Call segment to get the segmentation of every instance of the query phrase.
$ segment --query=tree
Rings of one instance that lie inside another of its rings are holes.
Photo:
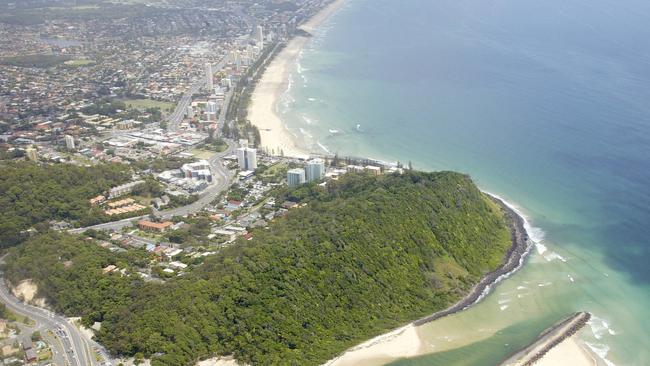
[[[31,336],[31,340],[35,342],[38,341],[40,341],[42,339],[41,334],[39,331],[34,331]]]

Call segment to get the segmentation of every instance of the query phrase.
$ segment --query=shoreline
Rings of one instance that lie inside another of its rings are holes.
[[[417,319],[404,326],[373,338],[349,349],[323,364],[323,366],[351,366],[363,361],[370,361],[375,360],[379,362],[383,360],[389,361],[399,358],[406,358],[420,355],[419,349],[421,342],[416,330],[419,326],[462,311],[476,304],[489,294],[492,287],[508,277],[521,268],[532,247],[526,228],[528,224],[524,216],[520,213],[509,203],[496,195],[487,192],[483,192],[501,207],[509,218],[512,244],[504,256],[504,260],[501,266],[483,276],[479,282],[473,286],[469,293],[454,304],[447,308],[430,315]],[[415,332],[407,333],[410,328]]]
[[[586,366],[597,365],[596,359],[589,354],[584,348],[579,345],[574,337],[587,323],[591,319],[591,314],[587,312],[579,312],[559,321],[540,334],[534,342],[511,355],[502,361],[498,366],[525,366],[540,365],[544,366],[559,365]]]
[[[260,147],[273,155],[280,155],[305,159],[310,157],[310,152],[297,143],[297,137],[292,135],[276,111],[276,107],[281,98],[290,86],[290,74],[305,45],[310,41],[310,37],[298,34],[293,36],[279,53],[273,57],[257,84],[251,96],[251,102],[248,108],[248,119],[260,130],[261,142]],[[335,0],[296,28],[311,34],[326,20],[343,6],[347,0]]]

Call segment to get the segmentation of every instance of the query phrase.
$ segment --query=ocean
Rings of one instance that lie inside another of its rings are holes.
[[[496,194],[517,206],[530,222],[535,248],[522,270],[500,283],[488,297],[469,310],[420,327],[418,331],[431,353],[414,359],[396,361],[395,365],[492,365],[530,341],[547,326],[574,311],[589,310],[595,317],[579,335],[583,342],[612,365],[650,365],[650,141],[650,2],[637,0],[516,0],[352,0],[317,31],[291,74],[291,86],[277,107],[288,127],[310,150],[412,163],[417,170],[454,170],[469,173],[482,189]]]

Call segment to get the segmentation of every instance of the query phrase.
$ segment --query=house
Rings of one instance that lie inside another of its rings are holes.
[[[25,361],[29,363],[36,362],[38,359],[37,355],[34,349],[29,349],[25,351]]]
[[[172,267],[176,269],[183,269],[187,268],[187,265],[181,262],[176,261],[168,263],[170,267]]]
[[[118,268],[114,265],[108,265],[107,267],[103,268],[103,274],[106,274],[114,271]]]
[[[33,348],[33,346],[32,342],[30,338],[25,338],[22,343],[22,347],[25,351]]]
[[[101,195],[100,195],[89,200],[91,205],[95,205],[100,203],[106,200],[105,196]]]
[[[138,227],[142,230],[146,231],[159,232],[164,232],[172,226],[174,224],[170,221],[168,221],[157,223],[159,222],[153,222],[145,220],[142,220],[138,222]]]

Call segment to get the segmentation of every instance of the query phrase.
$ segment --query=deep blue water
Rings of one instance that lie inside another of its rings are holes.
[[[319,32],[301,60],[302,73],[294,73],[293,102],[284,109],[290,128],[301,128],[314,137],[308,140],[314,150],[318,142],[332,152],[412,162],[419,169],[453,169],[469,173],[485,189],[501,195],[523,207],[535,226],[545,230],[546,244],[584,264],[574,267],[586,280],[572,288],[566,301],[596,308],[618,331],[606,342],[612,347],[610,358],[623,364],[650,365],[650,316],[646,313],[650,306],[650,2],[633,0],[551,0],[543,1],[521,0],[353,0]],[[595,272],[606,272],[614,275],[595,278]],[[622,298],[607,298],[616,289]],[[341,134],[331,134],[328,129],[339,129]]]

